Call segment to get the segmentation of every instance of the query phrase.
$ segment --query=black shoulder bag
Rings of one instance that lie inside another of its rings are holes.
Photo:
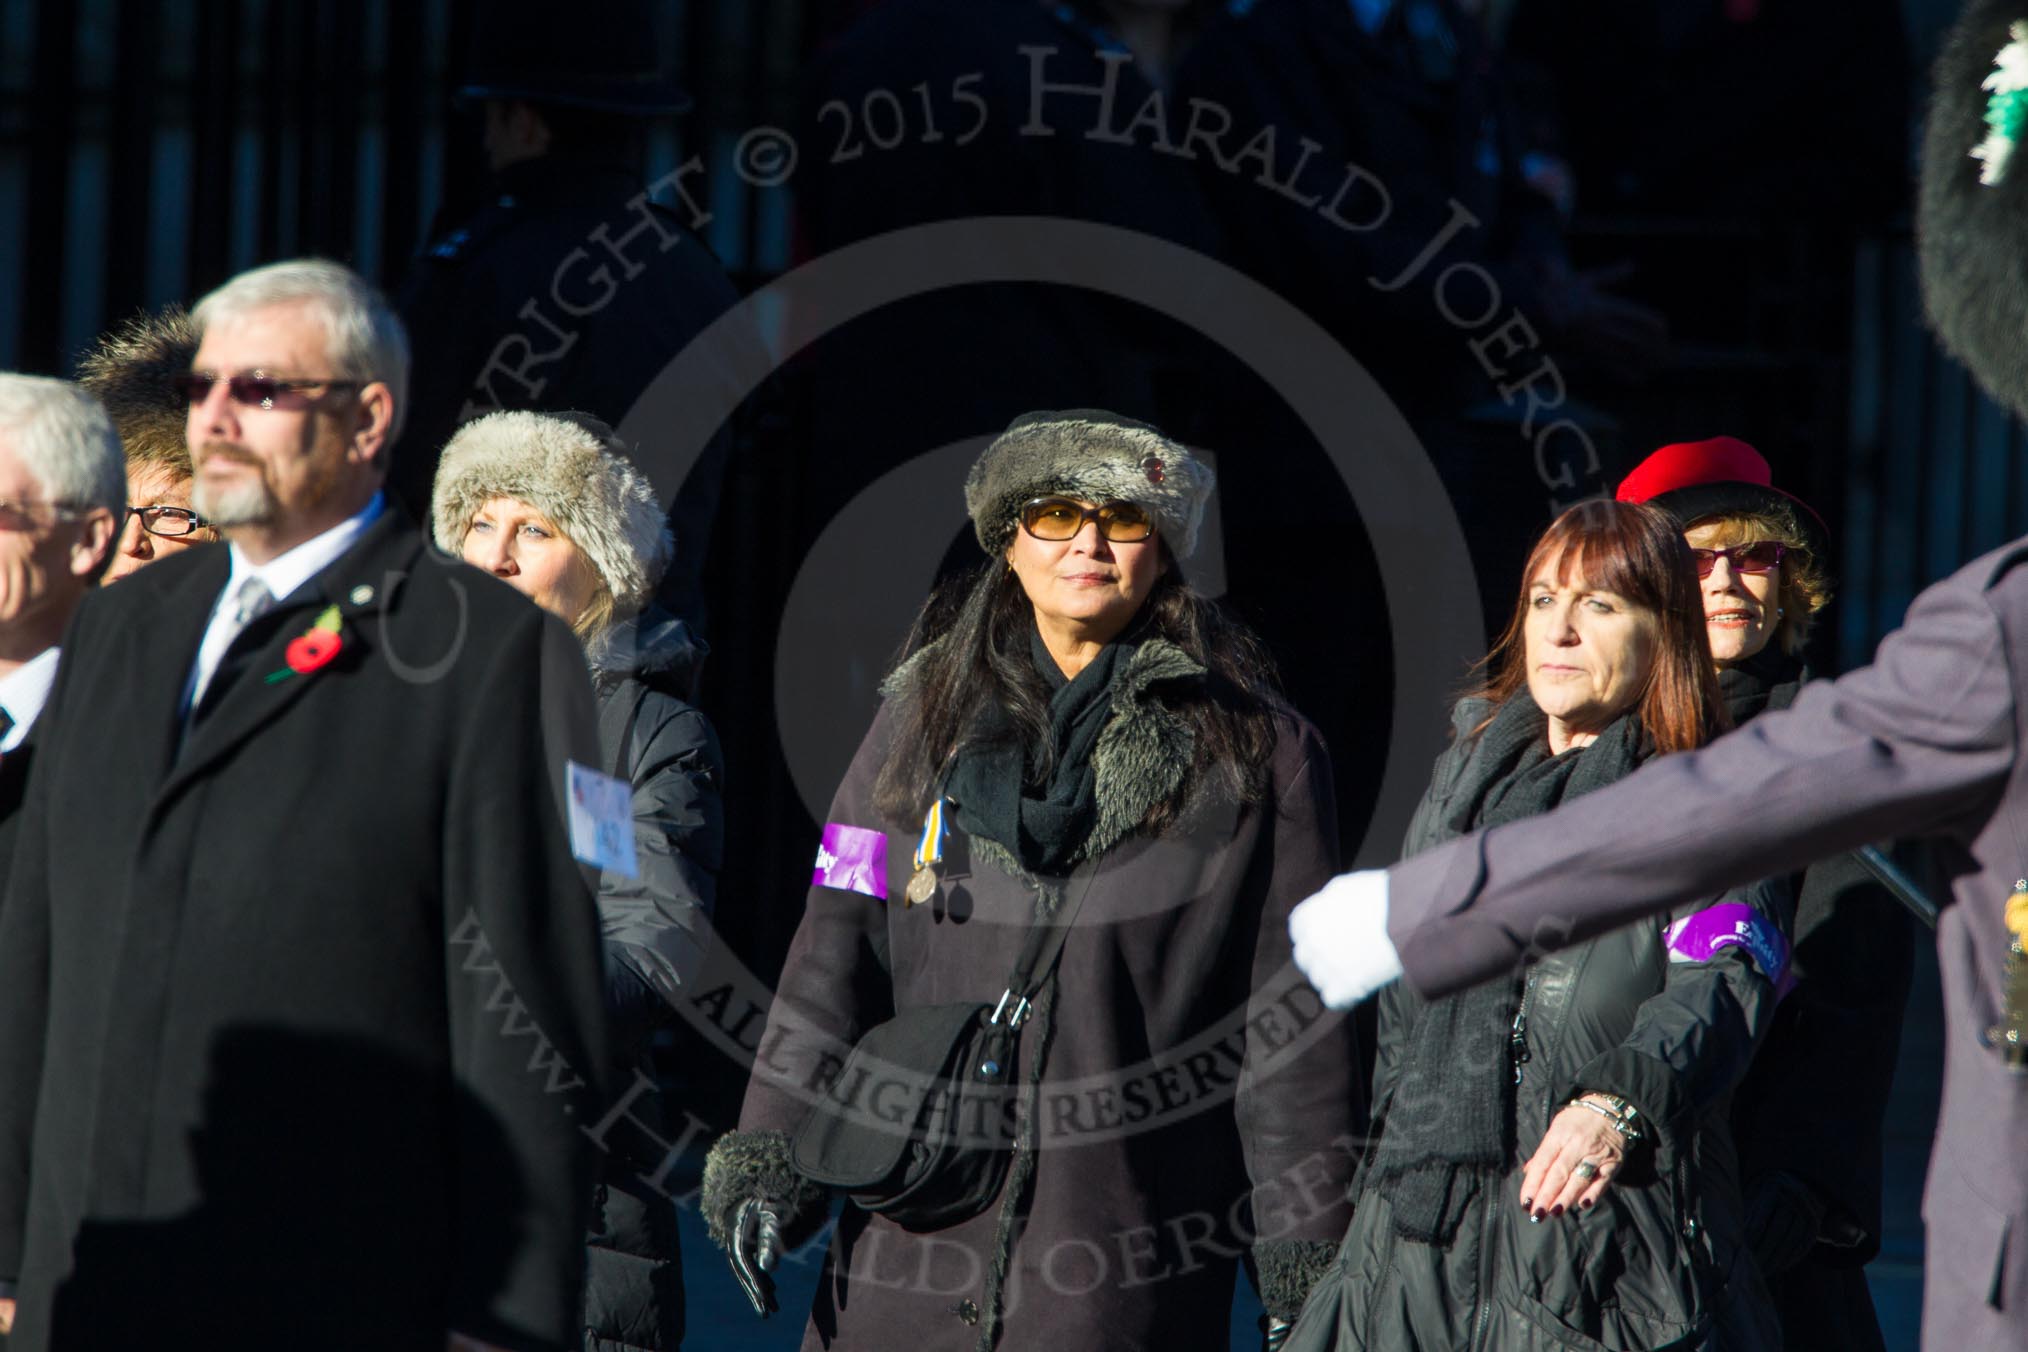
[[[1076,899],[1058,920],[1039,920],[1031,929],[998,1003],[946,1004],[907,1010],[865,1032],[792,1141],[791,1162],[799,1172],[816,1183],[845,1191],[853,1203],[915,1232],[944,1228],[981,1214],[1000,1193],[1015,1141],[1020,1029],[1031,1013],[1031,1002],[1053,971],[1073,922],[1096,875],[1095,863]]]

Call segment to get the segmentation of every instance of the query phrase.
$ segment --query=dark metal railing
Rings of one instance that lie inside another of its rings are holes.
[[[1844,489],[1843,596],[1838,648],[1840,666],[1865,662],[1880,638],[1896,626],[1917,591],[1968,561],[2028,531],[2028,476],[2021,471],[2024,443],[2022,424],[1979,391],[1963,367],[1940,350],[1923,324],[1912,243],[1905,232],[1861,244],[1855,271],[1848,452]]]
[[[441,202],[469,200],[479,177],[476,121],[452,104],[478,0],[11,0],[0,16],[0,368],[63,374],[94,336],[140,308],[193,299],[240,269],[281,257],[316,254],[339,258],[391,288],[401,281]],[[787,0],[672,0],[658,10],[664,43],[696,98],[695,111],[651,134],[651,177],[761,121],[786,120],[800,57],[798,8]],[[779,192],[758,203],[751,187],[730,176],[713,185],[716,220],[706,240],[735,275],[761,276],[786,264]]]

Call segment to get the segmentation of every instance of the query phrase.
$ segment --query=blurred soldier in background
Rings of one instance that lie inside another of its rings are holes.
[[[649,120],[682,113],[690,104],[657,51],[654,6],[634,0],[609,6],[597,25],[558,21],[557,8],[531,0],[499,0],[480,9],[461,98],[482,110],[489,193],[475,213],[436,234],[396,301],[419,354],[407,431],[393,458],[390,486],[414,514],[426,516],[437,458],[458,424],[497,410],[585,411],[616,427],[654,377],[738,297],[721,266],[690,229],[703,220],[679,171],[650,184],[643,173]],[[660,590],[663,604],[701,628],[698,575],[730,450],[731,433],[723,428],[693,465],[674,464],[674,449],[638,442],[643,468],[667,495],[677,554]],[[653,200],[651,193],[682,199],[676,209]]]

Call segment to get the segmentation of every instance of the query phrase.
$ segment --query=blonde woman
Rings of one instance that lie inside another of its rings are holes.
[[[432,519],[436,544],[506,583],[569,623],[585,645],[597,692],[603,769],[632,785],[638,878],[604,875],[599,898],[607,952],[607,1005],[621,1085],[647,1057],[646,1043],[703,961],[722,854],[722,755],[712,724],[689,703],[705,649],[680,620],[652,607],[649,600],[674,546],[659,499],[610,428],[590,415],[501,412],[467,423],[445,447],[433,488]],[[605,1161],[587,1277],[585,1352],[615,1347],[674,1349],[680,1340],[683,1308],[674,1210],[644,1179],[657,1163],[612,1154]]]
[[[1914,931],[1906,913],[1851,853],[1822,860],[1796,876],[1794,986],[1778,1010],[1751,1072],[1736,1093],[1733,1120],[1746,1199],[1747,1236],[1775,1301],[1790,1351],[1885,1352],[1864,1269],[1880,1246],[1884,1122],[1913,966]],[[1663,446],[1628,475],[1617,496],[1662,508],[1681,524],[1697,561],[1707,635],[1729,716],[1736,725],[1792,703],[1809,675],[1802,656],[1811,626],[1830,596],[1825,528],[1807,504],[1773,486],[1770,468],[1754,447],[1736,437]]]

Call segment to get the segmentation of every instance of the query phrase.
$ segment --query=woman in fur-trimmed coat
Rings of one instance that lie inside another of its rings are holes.
[[[1349,1025],[1327,1017],[1289,962],[1287,911],[1331,871],[1336,854],[1330,763],[1312,728],[1272,696],[1261,649],[1181,579],[1211,483],[1208,468],[1152,429],[1102,412],[1028,414],[988,447],[967,481],[967,506],[992,563],[929,605],[834,803],[806,912],[791,949],[739,1125],[710,1154],[703,1188],[707,1222],[759,1304],[772,1299],[762,1267],[824,1218],[824,1196],[790,1165],[790,1141],[837,1060],[864,1031],[901,1010],[999,997],[1030,923],[1083,896],[1059,963],[1021,1034],[1017,1143],[1001,1194],[976,1218],[921,1234],[847,1204],[832,1240],[803,1347],[964,1352],[998,1347],[1066,1351],[1227,1348],[1236,1264],[1254,1269],[1276,1336],[1328,1262],[1344,1223],[1361,1089]],[[939,801],[948,831],[925,903],[905,901],[928,809]],[[837,861],[858,841],[872,864],[856,871]]]

